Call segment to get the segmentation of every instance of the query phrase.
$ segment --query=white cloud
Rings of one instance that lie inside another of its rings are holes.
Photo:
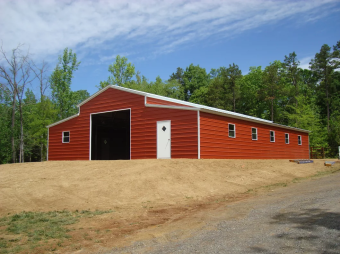
[[[268,23],[296,16],[305,17],[305,22],[312,20],[310,13],[318,12],[320,17],[332,7],[333,0],[294,1],[290,2],[286,1],[250,0],[237,1],[233,0],[228,1],[222,0],[210,1],[206,0],[196,1],[169,0],[163,1],[114,1],[104,0],[100,1],[84,0],[80,1],[42,0],[19,0],[15,1],[4,0],[0,2],[0,37],[5,48],[10,49],[15,47],[20,43],[24,43],[30,46],[30,51],[40,58],[58,54],[67,46],[84,55],[95,51],[101,61],[108,61],[119,52],[140,52],[139,48],[144,47],[150,53],[155,55],[164,54],[175,50],[179,47],[190,44],[213,35],[219,37],[229,37],[247,30],[255,28]],[[104,51],[110,50],[109,56],[105,56]]]
[[[309,57],[305,57],[300,60],[299,59],[300,63],[299,67],[303,69],[309,69],[309,64],[312,58],[314,58],[314,56],[307,56]]]

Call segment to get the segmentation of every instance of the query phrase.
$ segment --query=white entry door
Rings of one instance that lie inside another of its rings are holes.
[[[158,121],[157,124],[157,158],[162,159],[170,159],[171,157],[171,123],[170,119],[165,121]]]

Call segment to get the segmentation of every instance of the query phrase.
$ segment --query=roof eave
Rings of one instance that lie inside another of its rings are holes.
[[[283,125],[274,123],[271,121],[255,117],[233,112],[228,111],[207,106],[201,105],[180,100],[166,97],[144,92],[122,87],[115,85],[109,85],[91,96],[76,106],[79,106],[79,112],[78,114],[65,119],[55,123],[46,127],[51,127],[55,125],[59,124],[75,117],[79,116],[80,111],[80,107],[86,103],[105,91],[110,88],[128,92],[142,96],[149,97],[166,101],[180,104],[192,107],[194,107],[196,111],[198,109],[201,111],[219,115],[226,116],[247,121],[254,122],[267,125],[284,128],[285,129],[289,129],[301,132],[309,133],[311,131],[298,128]]]

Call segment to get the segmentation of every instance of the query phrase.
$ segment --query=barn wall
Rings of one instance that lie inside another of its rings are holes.
[[[89,133],[89,119],[85,119],[82,115],[82,118],[78,117],[74,118],[62,123],[55,126],[49,128],[49,139],[48,160],[89,160],[89,151],[88,149],[89,145],[88,141]],[[70,131],[70,143],[62,143],[62,131]]]
[[[131,159],[157,158],[156,143],[157,136],[156,131],[156,122],[163,120],[171,120],[171,154],[172,158],[198,158],[197,121],[197,112],[193,111],[146,107],[144,106],[145,100],[144,96],[113,89],[108,89],[92,99],[80,107],[80,116],[49,128],[49,160],[89,160],[90,122],[90,113],[110,111],[131,108]],[[62,131],[70,131],[70,143],[62,143]]]
[[[153,98],[147,97],[147,104],[164,105],[173,106],[188,107],[192,107],[187,105],[181,104],[180,104],[172,102],[162,100]]]
[[[200,112],[200,144],[201,158],[242,159],[242,158],[255,159],[305,159],[309,158],[309,153],[308,134],[302,132],[265,125],[231,118],[208,113]],[[228,123],[235,124],[236,128],[236,138],[232,138],[228,137]],[[252,140],[251,131],[252,127],[257,128],[258,136],[258,140]],[[275,142],[270,142],[270,130],[275,131]],[[285,133],[289,133],[290,139],[290,143],[285,145]],[[298,145],[298,135],[302,135],[302,145]]]

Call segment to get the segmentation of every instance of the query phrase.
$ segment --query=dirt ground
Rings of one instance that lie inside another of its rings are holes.
[[[295,179],[307,177],[331,169],[324,166],[325,160],[316,160],[310,164],[299,164],[293,163],[288,160],[206,160],[173,159],[169,160],[97,161],[69,161],[15,164],[0,165],[0,216],[23,211],[84,210],[113,210],[112,213],[102,215],[92,219],[84,219],[75,225],[70,233],[73,238],[58,248],[57,252],[101,252],[108,248],[122,246],[136,240],[160,236],[172,229],[194,228],[205,222],[201,219],[193,221],[184,227],[180,220],[186,218],[205,210],[217,207],[222,203],[238,200],[253,195],[251,191],[258,188],[280,183],[290,182]],[[340,169],[340,164],[335,164],[332,168]],[[181,236],[186,233],[181,230]]]

